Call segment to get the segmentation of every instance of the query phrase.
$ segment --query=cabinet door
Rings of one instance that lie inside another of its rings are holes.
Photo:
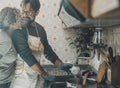
[[[71,4],[80,12],[86,17],[89,17],[90,15],[90,0],[70,0]]]
[[[104,14],[113,10],[119,7],[119,0],[91,0],[91,14],[93,18],[96,18],[103,14]]]

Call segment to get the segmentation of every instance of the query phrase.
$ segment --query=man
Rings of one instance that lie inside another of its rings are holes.
[[[19,14],[19,11],[16,9],[8,7],[3,8],[0,12],[0,88],[9,88],[11,82],[14,76],[15,68],[16,61],[17,55],[17,54],[13,46],[12,42],[10,38],[10,36],[8,36],[8,32],[9,34],[10,32],[9,30],[13,28],[13,26],[15,26],[17,14]]]
[[[23,17],[21,21],[22,26],[22,30],[18,29],[14,30],[11,37],[12,37],[13,42],[18,54],[20,55],[20,56],[30,68],[35,71],[45,79],[45,80],[50,81],[54,81],[56,80],[55,76],[54,76],[50,74],[48,73],[50,72],[45,72],[43,68],[41,66],[37,59],[33,53],[33,51],[39,48],[40,47],[37,47],[37,45],[41,45],[41,51],[43,48],[43,52],[46,58],[52,62],[56,66],[61,70],[63,70],[69,73],[70,73],[70,70],[69,70],[72,66],[72,64],[64,63],[60,60],[58,56],[54,53],[51,47],[48,42],[45,30],[44,29],[41,25],[35,22],[35,19],[38,14],[39,14],[40,4],[39,0],[23,0],[21,3],[22,10],[23,14],[22,15]],[[34,40],[40,41],[38,42],[42,44],[35,44],[34,44],[32,45],[31,41],[34,41],[34,43],[37,42],[33,40],[36,39]],[[37,48],[35,48],[35,46],[34,45],[36,45]],[[34,87],[30,87],[28,88],[32,88]],[[34,50],[32,50],[33,48]],[[40,50],[36,50],[38,51]],[[20,88],[22,88],[21,86]],[[25,88],[27,88],[26,86]],[[40,40],[37,40],[38,39]]]

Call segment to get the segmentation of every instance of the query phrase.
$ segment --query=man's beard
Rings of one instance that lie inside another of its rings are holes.
[[[35,18],[31,19],[30,17],[23,17],[21,20],[21,25],[22,27],[26,27],[31,24],[35,21]]]

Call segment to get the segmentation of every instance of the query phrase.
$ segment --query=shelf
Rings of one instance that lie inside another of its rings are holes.
[[[116,19],[112,18],[112,19],[105,18],[103,19],[89,19],[88,21],[81,23],[80,24],[69,27],[64,28],[67,29],[72,29],[85,28],[89,28],[87,27],[92,28],[105,28],[109,27],[116,26],[120,25],[120,19]]]

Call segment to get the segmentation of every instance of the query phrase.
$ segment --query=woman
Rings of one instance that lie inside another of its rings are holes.
[[[37,75],[36,75],[37,73],[27,66],[27,64],[21,60],[19,56],[17,54],[13,46],[12,42],[10,38],[10,34],[11,35],[13,30],[18,29],[20,30],[21,28],[20,23],[21,19],[20,12],[18,9],[7,7],[6,7],[2,9],[0,13],[0,88],[21,88],[23,86],[23,88],[34,88],[36,86],[37,80]],[[23,79],[18,79],[20,77],[24,79],[22,80]],[[26,78],[30,78],[28,79],[26,81]],[[24,84],[24,85],[21,85],[21,83]],[[19,36],[18,34],[17,36]]]
[[[17,55],[12,43],[12,42],[8,34],[10,34],[12,29],[18,28],[21,26],[17,25],[18,23],[18,21],[16,21],[20,18],[18,18],[20,15],[20,13],[18,9],[7,7],[3,8],[0,12],[0,88],[9,88],[11,82],[14,76],[15,68],[16,59]]]

